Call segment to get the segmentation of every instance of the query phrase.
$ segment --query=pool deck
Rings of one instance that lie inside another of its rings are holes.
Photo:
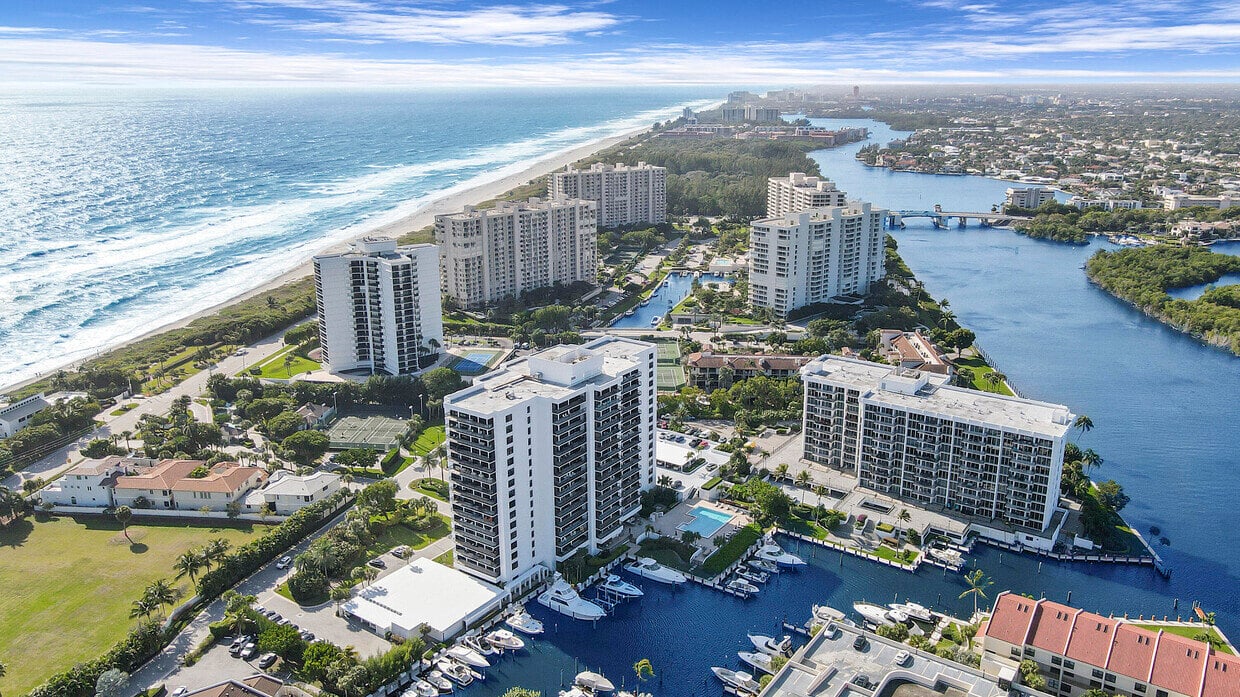
[[[679,531],[683,532],[690,529],[700,516],[693,514],[696,509],[704,509],[718,512],[727,518],[708,532],[696,530],[704,538],[712,538],[721,532],[729,534],[738,528],[735,524],[737,514],[714,505],[706,501],[698,501],[684,512],[684,520],[675,528]]]

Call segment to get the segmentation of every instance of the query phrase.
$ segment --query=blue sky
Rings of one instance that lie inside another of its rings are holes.
[[[11,0],[0,4],[0,81],[112,84],[322,83],[367,85],[698,84],[778,87],[829,83],[978,82],[1232,82],[1240,78],[1240,4],[1234,0],[1165,1],[853,0],[623,0],[582,3],[533,3],[424,0]]]

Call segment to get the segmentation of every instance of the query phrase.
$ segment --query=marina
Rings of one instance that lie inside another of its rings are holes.
[[[619,329],[647,328],[658,325],[666,314],[691,293],[695,277],[700,283],[720,282],[726,280],[724,276],[716,274],[696,274],[685,272],[670,272],[648,298],[631,310],[627,311],[609,326]]]

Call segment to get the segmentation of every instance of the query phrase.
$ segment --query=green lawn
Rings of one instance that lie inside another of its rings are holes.
[[[1154,631],[1162,630],[1169,633],[1197,640],[1201,634],[1208,633],[1216,640],[1215,649],[1221,653],[1236,655],[1229,645],[1222,643],[1220,634],[1213,628],[1204,625],[1190,626],[1172,626],[1156,624],[1136,624],[1135,626]]]
[[[257,365],[260,370],[259,377],[277,379],[286,379],[298,374],[305,372],[317,370],[321,367],[319,363],[292,353],[296,346],[288,346]],[[284,355],[291,355],[293,359],[291,364],[286,367],[284,360]]]
[[[84,517],[79,521],[65,517],[44,522],[20,521],[0,531],[0,627],[0,657],[9,672],[0,682],[0,694],[22,695],[57,671],[98,655],[125,636],[132,625],[129,616],[130,606],[147,584],[160,578],[173,578],[172,563],[183,552],[218,536],[229,540],[234,548],[256,538],[267,526],[209,527],[135,522],[128,528],[136,544],[128,546],[114,521]],[[187,580],[179,584],[188,589]]]
[[[445,439],[445,429],[442,425],[426,427],[409,449],[412,454],[419,457],[424,456],[443,443]]]
[[[957,358],[954,362],[958,367],[971,369],[974,377],[973,386],[976,390],[1012,396],[1013,394],[1006,384],[993,385],[985,380],[985,376],[994,370],[979,356]]]
[[[880,544],[873,550],[868,550],[870,554],[889,561],[904,565],[909,564],[917,558],[915,556],[907,560],[903,557],[901,552],[895,550],[888,545]]]
[[[424,485],[428,482],[433,481],[438,482],[443,481],[436,478],[422,478],[411,483],[413,490],[441,501],[448,501],[448,498],[435,489]]]
[[[454,567],[454,550],[451,549],[434,558],[433,561],[450,567]]]

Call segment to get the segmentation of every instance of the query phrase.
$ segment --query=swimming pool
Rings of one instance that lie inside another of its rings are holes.
[[[698,533],[703,539],[710,538],[722,528],[733,520],[734,515],[715,509],[699,505],[690,510],[689,514],[692,518],[687,522],[680,525],[677,529],[681,531],[692,531]]]

